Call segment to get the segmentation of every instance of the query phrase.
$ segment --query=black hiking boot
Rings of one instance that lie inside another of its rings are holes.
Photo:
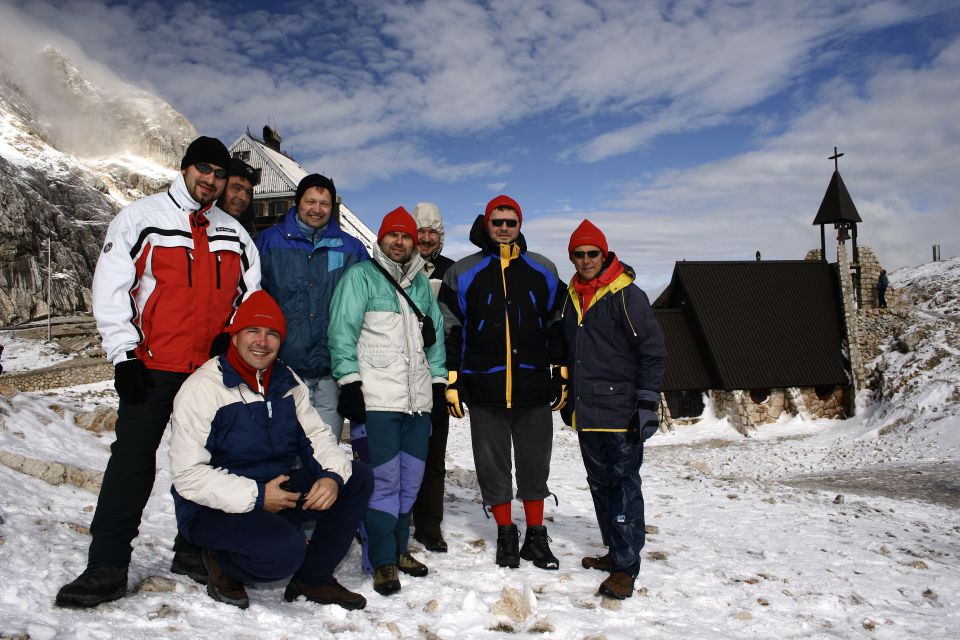
[[[413,535],[414,539],[421,543],[428,551],[435,552],[448,552],[448,546],[439,531],[423,531],[416,529]]]
[[[184,551],[175,551],[173,559],[170,567],[170,571],[175,574],[184,575],[201,584],[207,584],[207,570],[203,563],[202,555],[200,552]]]
[[[496,564],[501,567],[518,568],[520,559],[519,542],[519,533],[515,524],[497,526],[498,531],[496,554]]]
[[[520,557],[525,560],[532,561],[538,568],[550,570],[557,570],[559,567],[559,560],[552,554],[548,543],[550,540],[545,526],[529,526],[526,531],[524,542],[519,553]]]
[[[105,564],[92,564],[87,567],[83,573],[71,582],[61,587],[56,597],[55,604],[60,607],[83,608],[91,608],[105,602],[113,601],[123,597],[126,593],[127,585],[127,567],[116,567]]]

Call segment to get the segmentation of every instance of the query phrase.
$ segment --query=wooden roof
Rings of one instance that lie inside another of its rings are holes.
[[[664,390],[749,389],[848,384],[847,364],[844,355],[844,337],[838,280],[833,265],[820,261],[751,261],[747,262],[677,262],[669,286],[653,304],[667,341],[667,377]]]
[[[821,203],[813,224],[832,224],[840,222],[861,222],[861,219],[852,199],[838,171],[835,170]]]
[[[296,160],[267,146],[263,141],[252,135],[248,129],[229,148],[231,155],[238,151],[250,151],[250,156],[246,163],[261,170],[261,180],[254,188],[254,201],[269,198],[286,197],[292,200],[295,195],[297,185],[308,173]],[[376,243],[376,233],[364,224],[359,216],[346,206],[340,197],[340,221],[342,229],[360,240],[369,252]]]

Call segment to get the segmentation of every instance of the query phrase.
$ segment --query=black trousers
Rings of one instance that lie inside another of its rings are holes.
[[[431,414],[432,431],[430,437],[422,484],[412,511],[413,522],[418,532],[440,534],[443,515],[444,485],[445,479],[445,455],[449,431],[449,416],[445,403],[435,402]]]
[[[150,378],[146,399],[139,404],[130,404],[120,401],[116,429],[116,440],[111,447],[111,455],[106,467],[95,513],[91,526],[92,541],[88,552],[88,564],[103,563],[119,567],[128,566],[132,553],[132,542],[138,534],[140,521],[154,484],[156,472],[156,453],[172,412],[174,398],[189,374],[148,370]]]

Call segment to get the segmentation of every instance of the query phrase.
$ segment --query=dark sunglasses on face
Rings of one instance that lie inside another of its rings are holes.
[[[589,257],[590,259],[594,259],[598,257],[602,254],[602,251],[594,249],[585,251],[581,250],[576,250],[572,252],[572,256],[578,259],[582,259],[585,257]]]
[[[518,220],[512,219],[490,219],[490,222],[493,226],[498,228],[505,224],[510,228],[515,228],[518,224]]]
[[[194,166],[202,175],[207,175],[213,172],[216,179],[220,179],[222,180],[227,178],[227,170],[220,168],[215,169],[210,163],[195,163]]]

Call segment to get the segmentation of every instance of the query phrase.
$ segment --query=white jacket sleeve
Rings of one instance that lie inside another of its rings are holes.
[[[137,281],[134,259],[131,253],[138,239],[135,218],[128,207],[122,210],[109,224],[100,256],[97,262],[92,285],[92,295],[93,311],[107,358],[113,364],[127,359],[125,353],[135,348],[142,340],[142,334],[134,322],[136,306],[132,291]]]
[[[344,484],[348,481],[352,472],[352,464],[349,456],[339,445],[336,441],[329,425],[324,422],[309,400],[309,392],[306,386],[301,383],[292,389],[298,419],[313,448],[314,458],[319,465],[327,471],[335,473],[340,476]]]
[[[242,262],[244,267],[238,293],[238,298],[235,304],[235,309],[244,300],[254,292],[261,289],[261,265],[259,252],[254,243],[245,230],[241,228],[241,240],[243,244],[243,251]]]
[[[256,480],[236,475],[210,465],[210,453],[205,447],[217,409],[222,404],[221,397],[230,392],[220,385],[212,384],[207,372],[200,370],[184,382],[174,402],[170,451],[171,477],[176,490],[183,498],[204,506],[230,513],[242,513],[252,511],[256,505],[260,490]]]

